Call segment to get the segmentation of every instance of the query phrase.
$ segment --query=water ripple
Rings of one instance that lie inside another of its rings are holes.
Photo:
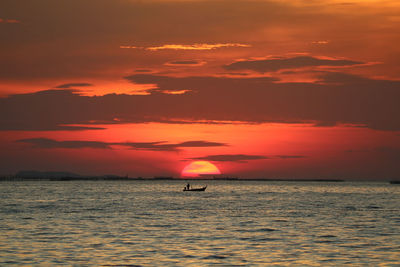
[[[357,266],[400,265],[400,221],[398,204],[400,200],[400,188],[378,183],[333,183],[209,181],[207,191],[200,194],[182,194],[180,181],[150,181],[114,182],[110,181],[84,182],[24,182],[0,183],[0,229],[2,236],[0,240],[0,265],[16,265],[53,266],[62,265],[85,266],[211,266],[215,265],[230,266],[320,266],[327,265],[334,266],[353,265]]]

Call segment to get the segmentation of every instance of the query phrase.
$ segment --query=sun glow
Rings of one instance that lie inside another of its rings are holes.
[[[220,170],[213,164],[207,161],[195,161],[185,166],[185,167],[182,171],[181,176],[184,177],[197,177],[205,175],[216,175],[221,174]]]

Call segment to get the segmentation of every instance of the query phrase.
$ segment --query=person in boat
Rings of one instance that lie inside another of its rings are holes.
[[[189,190],[190,189],[190,185],[189,182],[186,186],[186,190]]]

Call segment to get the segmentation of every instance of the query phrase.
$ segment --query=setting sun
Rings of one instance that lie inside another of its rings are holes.
[[[195,161],[185,166],[185,167],[182,171],[181,176],[186,177],[198,177],[204,175],[221,174],[220,170],[213,164],[207,161]]]

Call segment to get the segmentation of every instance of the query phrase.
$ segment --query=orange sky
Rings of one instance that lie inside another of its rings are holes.
[[[65,1],[38,0],[34,1],[4,0],[0,11],[1,50],[0,83],[0,175],[12,174],[22,170],[67,171],[88,175],[111,174],[137,176],[179,176],[183,168],[192,161],[209,161],[217,166],[225,176],[248,178],[296,178],[391,179],[400,177],[400,107],[397,102],[400,97],[400,4],[396,1],[325,1],[322,5],[318,1],[258,0],[218,1],[196,0],[187,1],[73,0]]]

